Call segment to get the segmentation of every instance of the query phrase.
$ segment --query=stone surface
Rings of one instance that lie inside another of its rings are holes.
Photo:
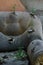
[[[27,10],[27,11],[38,10],[43,10],[43,0],[20,0]]]
[[[42,26],[42,30],[43,28],[43,15],[40,15],[39,17],[41,20]]]
[[[1,63],[3,64],[0,63],[2,65],[28,65],[29,61],[26,59],[18,59],[20,58],[17,59],[15,55],[17,52],[18,51],[13,51],[15,52],[10,52],[0,53],[0,60],[2,56],[4,62]]]

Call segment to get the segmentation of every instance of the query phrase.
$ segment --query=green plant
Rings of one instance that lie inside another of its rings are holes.
[[[37,12],[36,11],[36,9],[35,8],[31,8],[30,12],[31,11],[33,13]]]
[[[0,63],[1,65],[4,61],[4,60],[1,56],[0,58]]]
[[[22,49],[19,49],[15,55],[14,58],[16,57],[17,59],[21,59],[28,56],[26,54]]]
[[[12,9],[15,13],[16,5],[16,3],[15,5],[13,5]]]
[[[24,55],[23,51],[19,50],[17,54],[16,53],[17,58],[20,58],[25,57],[25,53]]]

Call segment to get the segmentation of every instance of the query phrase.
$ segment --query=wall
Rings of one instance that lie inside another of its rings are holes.
[[[0,11],[12,11],[13,9],[13,7],[16,3],[16,10],[20,11],[24,11],[25,9],[21,3],[20,0],[0,0]]]

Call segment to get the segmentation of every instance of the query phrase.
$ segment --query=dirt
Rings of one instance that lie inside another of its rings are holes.
[[[25,9],[23,5],[21,4],[20,0],[0,0],[0,11],[12,11],[14,6],[16,5],[16,11],[25,11]]]

